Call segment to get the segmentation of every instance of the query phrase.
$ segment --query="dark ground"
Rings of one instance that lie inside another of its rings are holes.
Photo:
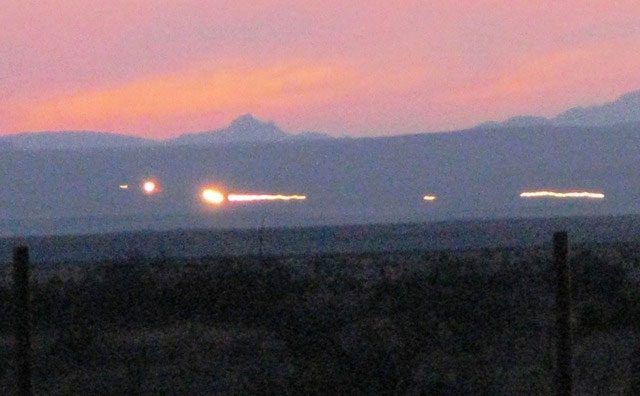
[[[221,394],[545,394],[553,393],[554,356],[553,273],[549,247],[422,252],[343,254],[310,256],[201,258],[186,260],[136,257],[90,265],[62,263],[33,269],[34,335],[34,386],[37,394],[138,394],[142,393]],[[571,248],[575,305],[575,386],[579,394],[622,394],[630,392],[640,323],[640,245],[634,243],[578,245]],[[0,393],[9,393],[13,387],[10,274],[6,266],[0,289],[0,357]]]
[[[245,256],[258,254],[262,245],[265,255],[311,255],[429,251],[440,250],[463,251],[468,250],[506,248],[523,248],[548,244],[552,233],[558,230],[568,230],[573,243],[599,243],[640,242],[640,215],[619,216],[537,218],[469,220],[454,220],[443,222],[374,224],[285,228],[272,228],[218,229],[214,228],[194,229],[193,223],[188,228],[166,231],[139,231],[135,232],[36,236],[21,238],[0,238],[0,258],[11,256],[11,251],[16,244],[27,244],[32,249],[32,260],[40,266],[57,262],[70,262],[123,261],[134,255],[160,259],[173,257],[186,258],[195,258],[207,256]]]

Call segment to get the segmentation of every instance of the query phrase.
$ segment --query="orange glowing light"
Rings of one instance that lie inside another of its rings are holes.
[[[208,188],[202,191],[201,196],[202,200],[206,203],[209,204],[218,205],[222,204],[225,200],[224,194],[220,191]]]
[[[425,195],[423,198],[423,200],[428,202],[432,202],[437,200],[437,197],[434,195]]]
[[[308,198],[304,195],[285,195],[277,194],[273,195],[265,194],[228,194],[228,201],[233,202],[244,202],[267,201],[284,201],[301,200],[305,200]]]
[[[154,181],[150,180],[146,180],[148,181],[143,182],[142,187],[143,192],[147,195],[152,195],[158,192],[158,184]]]
[[[545,191],[533,191],[529,192],[524,192],[520,194],[520,198],[545,198],[568,199],[604,199],[606,195],[602,193],[598,193],[583,191],[563,192]]]

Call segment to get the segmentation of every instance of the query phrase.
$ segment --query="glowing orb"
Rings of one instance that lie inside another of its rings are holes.
[[[434,195],[425,195],[423,198],[424,202],[425,201],[431,202],[436,201],[437,197]]]
[[[145,181],[142,186],[142,189],[145,194],[150,195],[154,194],[158,192],[158,186],[156,182],[152,181]]]
[[[301,200],[305,200],[307,197],[304,195],[283,195],[277,194],[273,195],[263,194],[229,194],[228,199],[231,202],[244,202],[267,201],[282,201]]]
[[[201,195],[202,199],[205,203],[217,205],[219,205],[223,203],[225,199],[224,194],[219,191],[212,189],[207,188],[203,190]]]
[[[530,192],[524,192],[520,194],[520,198],[546,198],[569,199],[604,199],[605,195],[602,193],[596,193],[584,191],[563,192],[545,191],[532,191]]]

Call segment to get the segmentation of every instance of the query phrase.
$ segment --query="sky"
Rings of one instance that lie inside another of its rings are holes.
[[[24,131],[57,130],[101,130],[157,138],[222,127],[241,114],[250,113],[259,118],[274,121],[287,131],[321,131],[336,135],[371,136],[460,129],[488,120],[499,120],[521,114],[552,116],[572,106],[603,103],[640,87],[640,7],[636,0],[604,1],[457,0],[427,1],[408,0],[318,1],[290,0],[102,0],[0,0],[0,135]]]

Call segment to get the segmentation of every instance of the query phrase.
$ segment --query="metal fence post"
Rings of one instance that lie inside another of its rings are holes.
[[[572,340],[571,317],[572,306],[571,297],[571,276],[568,255],[569,250],[567,232],[557,232],[553,234],[554,254],[554,263],[556,271],[557,280],[556,301],[556,382],[557,396],[566,396],[573,395],[573,349]]]
[[[15,343],[16,348],[15,363],[17,386],[17,394],[23,396],[29,396],[32,394],[31,373],[31,318],[30,299],[29,280],[30,264],[28,247],[23,246],[15,248],[13,254],[13,271],[14,293]]]

